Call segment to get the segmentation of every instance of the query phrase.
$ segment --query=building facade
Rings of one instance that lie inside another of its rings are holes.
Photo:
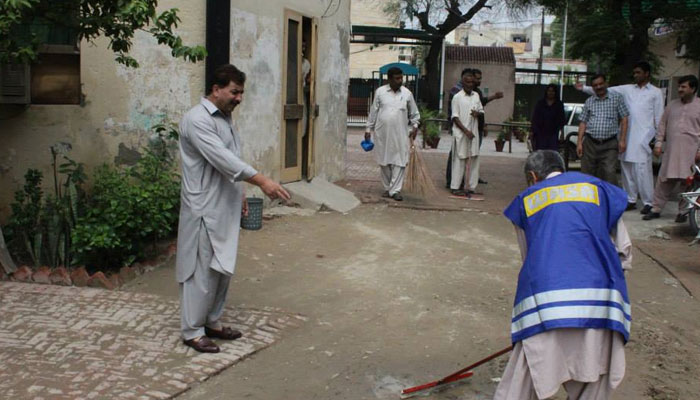
[[[485,109],[485,117],[486,123],[500,123],[513,116],[515,92],[515,60],[512,49],[508,47],[488,47],[448,45],[446,49],[444,84],[443,90],[444,98],[443,109],[447,110],[449,98],[448,93],[455,84],[461,80],[461,71],[465,68],[476,68],[482,71],[482,80],[481,89],[486,97],[499,91],[503,92],[504,97],[487,105]]]
[[[320,176],[334,182],[344,176],[345,138],[350,22],[350,2],[334,2],[338,7],[328,7],[328,1],[312,2],[301,0],[236,0],[226,2],[230,17],[225,22],[230,32],[229,37],[216,46],[227,46],[228,61],[247,73],[244,100],[234,113],[234,120],[244,141],[243,157],[263,173],[284,182],[299,180],[304,176]],[[79,100],[60,103],[61,97],[30,99],[23,104],[0,104],[0,220],[7,218],[14,191],[21,187],[27,168],[37,168],[49,178],[51,169],[50,146],[62,141],[72,147],[70,157],[90,168],[105,163],[125,163],[147,143],[155,124],[170,121],[178,122],[185,112],[200,101],[205,89],[205,62],[193,64],[171,57],[169,48],[159,45],[149,34],[138,32],[130,53],[142,65],[134,70],[117,64],[104,39],[91,43],[82,42],[70,52],[76,65],[65,70],[59,55],[54,73],[34,76],[52,64],[33,65],[32,79],[27,81],[33,88],[31,93],[40,93],[39,88],[50,94],[53,87],[69,86],[78,80]],[[176,31],[187,44],[205,44],[207,34],[207,2],[172,0],[166,6],[179,8],[181,21]],[[309,130],[305,136],[299,113],[293,112],[302,105],[302,57],[312,62],[312,97]],[[303,160],[302,147],[306,147],[308,156]]]

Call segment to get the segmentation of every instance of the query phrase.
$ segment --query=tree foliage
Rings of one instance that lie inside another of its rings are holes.
[[[584,59],[593,65],[595,69],[609,73],[613,82],[626,82],[632,66],[635,62],[644,59],[658,66],[663,61],[650,51],[650,30],[661,25],[670,25],[677,34],[679,41],[686,44],[687,50],[686,57],[700,60],[700,44],[696,41],[691,40],[700,27],[700,2],[696,0],[568,0],[567,57]],[[512,0],[520,6],[544,6],[549,12],[559,16],[558,21],[562,20],[567,2],[563,0]],[[562,38],[553,28],[553,36],[558,43]],[[561,43],[555,45],[554,53],[561,54]]]
[[[135,33],[140,30],[150,33],[161,44],[170,47],[173,56],[194,62],[204,59],[207,51],[201,46],[186,46],[181,39],[174,31],[180,21],[177,9],[173,8],[160,12],[156,11],[158,0],[0,0],[0,63],[26,63],[36,60],[39,45],[47,43],[50,34],[67,37],[69,41],[86,40],[91,42],[104,35],[109,41],[109,48],[115,53],[116,61],[130,67],[138,67],[138,61],[128,54],[132,46]]]
[[[446,36],[461,24],[469,21],[480,11],[485,8],[489,8],[488,0],[390,0],[385,5],[384,12],[395,21],[417,20],[421,29],[436,36],[436,40],[432,41],[425,60],[428,82],[428,88],[431,98],[429,103],[431,107],[437,108],[439,77],[439,59],[442,41]],[[494,3],[499,0],[490,0]]]

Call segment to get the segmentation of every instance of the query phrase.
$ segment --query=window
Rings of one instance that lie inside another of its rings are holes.
[[[515,34],[513,35],[512,36],[512,42],[519,43],[524,43],[528,40],[526,40],[526,36],[521,34]]]
[[[38,56],[35,62],[25,68],[25,73],[19,74],[16,67],[5,66],[2,70],[11,72],[10,74],[3,72],[4,78],[15,78],[11,83],[13,88],[23,87],[28,88],[29,97],[24,96],[22,103],[41,104],[80,104],[81,97],[80,76],[80,54],[77,39],[77,34],[73,29],[40,20],[36,20],[33,24],[24,26],[17,33],[19,37],[26,37],[28,42],[30,38],[35,37],[41,44],[38,50]],[[7,100],[10,87],[5,83],[10,81],[6,79],[3,83],[0,94],[0,102],[18,102],[16,96],[14,101]]]
[[[31,65],[31,104],[80,104],[80,55],[77,40],[77,35],[72,29],[48,23],[35,23],[30,29],[37,35],[43,44],[39,50],[39,56],[36,62]]]
[[[545,47],[549,47],[551,46],[552,38],[551,32],[545,32],[542,38],[542,45]]]

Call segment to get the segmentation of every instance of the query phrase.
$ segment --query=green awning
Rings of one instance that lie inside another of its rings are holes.
[[[351,38],[350,43],[357,43],[396,44],[415,44],[413,45],[429,44],[435,40],[442,40],[441,36],[429,33],[422,30],[408,29],[391,27],[358,25],[352,25]]]

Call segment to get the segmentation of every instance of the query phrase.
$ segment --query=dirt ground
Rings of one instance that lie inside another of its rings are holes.
[[[520,266],[518,249],[512,227],[499,213],[521,187],[520,174],[500,174],[499,168],[515,169],[521,161],[496,159],[483,175],[491,182],[484,189],[489,200],[464,211],[431,211],[395,207],[387,203],[365,204],[345,215],[325,211],[310,217],[288,216],[265,221],[263,230],[242,232],[237,270],[230,287],[228,301],[229,306],[277,307],[309,317],[307,322],[273,345],[183,394],[180,399],[398,399],[400,389],[437,379],[509,345],[509,323],[517,275]],[[700,388],[700,303],[686,289],[699,283],[698,247],[690,248],[685,245],[691,238],[681,235],[668,240],[639,238],[636,222],[631,224],[635,240],[634,269],[628,277],[633,319],[632,334],[626,350],[627,374],[613,399],[698,399]],[[474,376],[424,399],[491,399],[508,357],[504,356],[475,370]],[[178,289],[174,279],[174,265],[148,273],[129,285],[130,290],[177,297]],[[684,285],[662,264],[678,263],[684,259],[682,280],[695,283]],[[677,257],[668,254],[669,247],[679,252]],[[625,218],[639,220],[639,214]],[[566,398],[562,391],[556,398]]]

